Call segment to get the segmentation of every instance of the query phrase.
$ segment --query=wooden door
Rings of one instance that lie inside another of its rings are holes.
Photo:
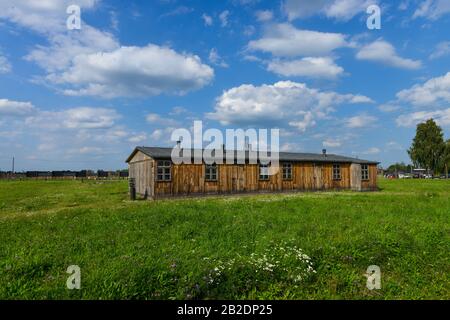
[[[314,167],[314,188],[317,189],[323,189],[323,166],[319,164],[315,164]]]
[[[353,163],[350,167],[350,185],[352,190],[361,191],[362,187],[361,174],[361,166],[362,165]]]
[[[245,175],[244,166],[242,165],[234,165],[232,168],[231,173],[232,177],[231,178],[231,191],[234,192],[241,192],[245,190]]]

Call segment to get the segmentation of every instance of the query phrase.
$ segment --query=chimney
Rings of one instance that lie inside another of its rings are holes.
[[[178,140],[176,143],[176,148],[181,151],[182,150],[183,150],[181,146],[181,140]]]
[[[326,149],[322,149],[323,156],[326,157],[327,155],[327,150]]]

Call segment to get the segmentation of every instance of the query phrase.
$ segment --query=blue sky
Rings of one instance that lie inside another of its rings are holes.
[[[377,1],[373,0],[286,0],[280,1],[246,0],[203,1],[159,0],[152,1],[48,0],[44,1],[0,0],[0,170],[10,170],[12,156],[16,157],[16,170],[93,169],[119,169],[125,167],[124,160],[136,145],[157,146],[172,146],[171,133],[175,128],[191,128],[194,120],[202,120],[205,128],[277,128],[281,130],[280,144],[283,151],[321,152],[324,147],[329,152],[380,161],[384,165],[399,161],[409,162],[406,151],[414,135],[416,124],[432,117],[443,127],[446,137],[450,139],[450,0]],[[66,8],[75,3],[81,8],[81,30],[68,30]],[[369,30],[366,25],[368,7],[376,3],[381,9],[381,30]]]

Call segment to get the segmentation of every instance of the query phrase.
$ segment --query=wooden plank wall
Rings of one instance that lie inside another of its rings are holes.
[[[377,166],[375,165],[369,165],[369,180],[363,181],[361,181],[361,188],[363,191],[366,190],[373,190],[377,189]]]
[[[131,160],[129,163],[129,177],[135,179],[136,187],[136,193],[142,196],[153,197],[153,180],[152,168],[154,167],[154,162],[151,158],[139,151]]]
[[[350,185],[351,189],[357,191],[361,191],[362,186],[361,185],[361,165],[359,164],[351,164],[350,169],[351,173],[350,180]]]
[[[172,165],[172,180],[167,182],[155,182],[154,196],[161,196],[180,195],[226,193],[238,193],[242,192],[294,190],[341,189],[350,189],[350,164],[341,164],[341,180],[333,180],[333,164],[293,163],[293,176],[291,180],[283,180],[281,168],[277,174],[270,177],[268,181],[263,181],[259,180],[259,166],[250,164],[246,165],[230,165],[226,164],[218,165],[218,181],[212,182],[205,181],[205,165]],[[155,166],[153,169],[155,174]]]

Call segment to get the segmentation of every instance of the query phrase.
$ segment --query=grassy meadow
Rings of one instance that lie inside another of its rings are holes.
[[[450,180],[380,180],[381,191],[370,193],[342,192],[326,192],[198,198],[154,201],[129,201],[127,197],[127,182],[35,181],[0,181],[0,299],[450,299]],[[381,266],[381,290],[367,290],[365,273],[369,265]],[[70,264],[81,267],[81,290],[66,289],[67,268]]]

